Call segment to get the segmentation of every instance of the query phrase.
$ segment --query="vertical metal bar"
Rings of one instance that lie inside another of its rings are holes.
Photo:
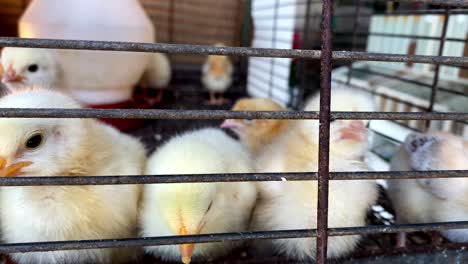
[[[175,0],[169,0],[169,5],[170,3],[169,10],[169,43],[174,43],[174,31],[175,17],[174,19],[175,13]]]
[[[296,105],[294,106],[299,107],[300,103],[301,104],[304,99],[305,90],[307,85],[306,80],[306,75],[307,75],[305,67],[305,60],[303,59],[298,59],[298,63],[300,74],[300,83],[298,96],[295,101],[296,101]],[[301,45],[300,49],[305,49],[307,44],[309,43],[310,24],[311,24],[310,14],[311,4],[312,0],[307,0],[306,7],[305,21],[303,27]]]
[[[320,108],[320,112],[319,119],[320,123],[319,130],[319,153],[318,176],[318,199],[317,222],[317,257],[316,255],[317,264],[325,264],[327,259],[328,225],[328,194],[329,174],[330,120],[331,88],[332,54],[332,36],[333,30],[332,26],[333,6],[333,0],[323,0],[322,13],[322,26],[321,66]]]
[[[356,3],[355,13],[354,16],[353,27],[352,44],[351,51],[354,51],[357,40],[357,32],[359,25],[359,21],[361,9],[361,0],[357,0]],[[349,66],[348,72],[347,81],[346,83],[349,85],[351,78],[353,67],[353,62],[351,62]]]
[[[274,20],[272,31],[273,31],[272,38],[272,48],[276,48],[277,28],[278,18],[279,0],[275,0],[274,11],[273,21]],[[271,64],[270,62],[271,67],[270,74],[270,81],[268,91],[268,96],[271,98],[273,98],[273,90],[272,92],[273,84],[273,79],[275,62],[275,58],[271,58]]]
[[[430,103],[428,108],[428,112],[432,112],[434,110],[434,106],[437,99],[437,94],[440,70],[440,65],[436,63],[434,72],[435,70],[433,81],[431,88],[431,92]],[[449,17],[450,19],[450,9],[451,8],[447,7],[444,14],[443,19],[444,19],[443,26],[439,42],[439,45],[438,56],[442,56],[443,55],[443,51],[445,44],[445,40],[447,32]],[[430,129],[431,120],[426,121],[426,130]]]

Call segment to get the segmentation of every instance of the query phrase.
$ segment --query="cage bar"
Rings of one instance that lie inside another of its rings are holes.
[[[140,52],[158,52],[180,54],[197,54],[224,55],[258,57],[292,58],[319,59],[321,52],[314,50],[298,50],[276,49],[253,48],[241,47],[216,47],[204,45],[171,44],[105,41],[68,40],[46,39],[17,38],[9,37],[0,37],[0,46],[5,47],[20,47],[41,48],[64,49],[93,50],[123,51]],[[333,51],[333,60],[355,60],[378,61],[408,62],[421,63],[440,64],[456,66],[468,66],[468,57],[438,56],[413,55],[369,53],[365,52],[340,51]]]

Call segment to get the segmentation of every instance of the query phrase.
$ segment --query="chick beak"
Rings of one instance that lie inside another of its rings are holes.
[[[5,158],[1,157],[0,158],[0,177],[15,177],[19,175],[21,173],[21,169],[22,169],[28,166],[32,165],[32,162],[21,162],[17,163],[7,166],[7,161]]]
[[[178,247],[180,247],[180,251],[182,258],[182,263],[187,264],[189,264],[191,261],[192,255],[194,248],[194,244],[183,244]]]
[[[3,83],[15,82],[19,82],[23,81],[24,77],[17,75],[16,71],[13,69],[11,65],[10,65],[7,70],[3,73],[2,80]]]
[[[243,126],[242,123],[236,120],[230,119],[226,119],[220,126],[221,128],[230,129],[238,129],[242,127]]]
[[[189,264],[191,261],[192,256],[194,248],[194,244],[182,244],[178,247],[180,248],[180,252],[182,259],[182,263],[187,264]],[[179,235],[189,235],[186,228],[184,224],[181,224],[181,225],[179,229]]]
[[[367,129],[363,121],[357,120],[356,121],[352,121],[345,127],[340,130],[341,134],[341,139],[343,139],[361,141],[366,139],[366,135]]]

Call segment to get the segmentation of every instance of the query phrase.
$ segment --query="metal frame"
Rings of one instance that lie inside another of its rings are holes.
[[[200,175],[117,176],[63,177],[40,177],[0,178],[0,186],[62,185],[125,184],[197,182],[266,181],[301,180],[318,180],[319,187],[318,200],[318,222],[317,229],[301,230],[291,230],[184,236],[120,239],[6,244],[0,245],[0,253],[96,248],[165,245],[172,244],[199,243],[232,240],[317,237],[317,264],[325,263],[327,259],[327,244],[328,236],[336,236],[360,234],[407,232],[412,231],[468,228],[468,222],[438,223],[410,225],[356,227],[350,228],[328,228],[327,222],[328,202],[328,185],[330,180],[384,179],[403,178],[437,178],[468,177],[468,171],[398,172],[329,172],[330,122],[336,119],[427,120],[468,120],[468,113],[436,113],[431,111],[422,113],[352,112],[330,112],[332,60],[356,60],[431,63],[467,67],[468,57],[454,57],[440,56],[413,56],[394,54],[384,54],[347,51],[332,51],[332,28],[333,0],[323,0],[322,21],[322,51],[312,50],[257,49],[241,47],[217,47],[194,45],[160,44],[117,42],[66,40],[36,39],[25,39],[0,37],[0,46],[71,49],[126,51],[233,55],[237,56],[282,57],[309,59],[321,59],[321,89],[320,112],[244,112],[193,110],[137,110],[61,109],[0,109],[0,118],[129,118],[152,119],[223,119],[228,118],[245,119],[320,119],[319,169],[317,173],[284,173]],[[468,1],[460,0],[420,0],[415,2],[439,4],[449,7],[468,7]],[[438,82],[436,77],[431,87],[434,100]],[[454,12],[446,8],[444,13]],[[441,36],[442,41],[445,37],[445,32]]]

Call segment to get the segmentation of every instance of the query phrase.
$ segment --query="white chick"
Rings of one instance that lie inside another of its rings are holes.
[[[388,193],[396,213],[396,223],[401,224],[439,222],[464,221],[468,220],[468,178],[442,178],[440,179],[416,179],[388,180]],[[409,135],[391,162],[391,171],[398,171],[459,170],[468,170],[468,140],[446,133],[439,133],[419,134],[415,133]],[[468,229],[441,231],[442,235],[455,242],[468,242]],[[405,246],[405,234],[399,234],[397,246]]]
[[[142,208],[140,214],[140,223],[143,236],[163,236],[186,235],[232,232],[239,232],[248,230],[251,214],[256,198],[256,189],[254,183],[246,182],[236,183],[191,183],[169,184],[152,184],[144,186]],[[237,142],[218,129],[204,129],[196,131],[189,132],[174,138],[161,147],[149,158],[146,173],[151,175],[172,174],[203,174],[226,173],[248,173],[253,172],[253,167],[247,151]],[[153,247],[146,247],[146,252],[169,261],[181,261],[187,264],[193,259],[204,261],[225,255],[240,243],[238,242],[223,242],[221,243],[208,243],[195,245],[191,244]]]
[[[316,228],[318,189],[316,180],[315,181],[277,182],[259,183],[260,197],[254,213],[252,226],[252,230],[283,230]],[[271,145],[266,147],[264,152],[258,157],[257,172],[310,172],[317,171],[318,165],[318,121],[304,120],[296,122],[298,123]],[[375,181],[362,180],[358,181],[329,181],[329,227],[347,227],[364,226],[366,222],[366,212],[377,199],[377,186]],[[362,121],[348,121],[338,120],[331,123],[330,171],[367,171],[367,166],[359,159],[367,147],[367,130]],[[296,260],[301,261],[315,258],[316,244],[316,238],[306,238],[302,239],[283,239],[264,242],[271,243],[275,252]],[[337,111],[351,110],[356,111],[369,111],[373,109],[373,105],[366,96],[361,95],[352,90],[334,90],[332,98],[332,110]],[[328,242],[328,256],[332,258],[340,257],[353,251],[359,242],[360,236],[343,236],[341,237],[329,237]],[[313,98],[307,105],[305,110],[310,111],[318,110],[318,98]],[[257,243],[253,246],[257,246],[262,250],[270,245]]]
[[[222,105],[225,101],[223,94],[231,85],[233,80],[233,64],[228,56],[216,55],[209,55],[206,61],[203,66],[202,71],[202,82],[205,88],[209,91],[210,97],[210,104],[217,105]],[[223,47],[223,44],[217,44],[216,47]],[[219,98],[216,97],[216,93],[220,94]]]
[[[57,58],[55,51],[46,49],[18,48],[13,47],[7,47],[2,50],[1,62],[4,69],[2,77],[2,81],[9,90],[28,87],[28,86],[35,85],[52,89],[59,89],[63,88],[62,70]]]
[[[160,102],[163,94],[163,89],[167,88],[172,76],[172,71],[170,61],[167,55],[162,53],[153,53],[150,60],[149,64],[142,77],[142,88],[146,90],[151,89],[157,89],[157,96],[150,102],[153,104]]]
[[[0,120],[0,156],[4,167],[8,171],[2,176],[81,176],[122,175],[140,175],[144,172],[146,157],[143,145],[136,140],[92,119],[50,119],[11,118]],[[19,243],[28,242],[124,238],[136,236],[137,220],[137,205],[140,193],[140,185],[123,185],[91,186],[45,186],[23,187],[2,187],[0,191],[2,239],[8,243]],[[139,251],[134,248],[120,248],[118,249],[90,249],[74,251],[62,251],[19,253],[12,254],[12,258],[17,264],[36,263],[122,263],[137,257]],[[0,98],[0,108],[80,108],[78,104],[68,97],[52,90],[33,89],[27,90],[23,89]]]

